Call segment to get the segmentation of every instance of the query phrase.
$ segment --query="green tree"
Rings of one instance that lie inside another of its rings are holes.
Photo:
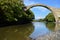
[[[50,22],[55,22],[55,19],[53,13],[49,13],[45,18],[44,20]]]
[[[33,20],[34,16],[34,15],[31,10],[29,10],[25,12],[23,8],[25,6],[22,0],[0,0],[0,23],[2,23],[6,22],[4,23],[9,22],[7,23],[12,22],[19,22],[20,23],[25,22],[29,22]]]
[[[52,22],[55,22],[55,19],[53,13],[49,13],[44,19],[40,19],[40,21]]]

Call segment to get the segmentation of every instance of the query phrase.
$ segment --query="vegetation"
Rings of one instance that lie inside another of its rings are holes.
[[[54,22],[55,20],[53,13],[49,13],[44,20],[45,20],[49,22]]]
[[[55,22],[55,19],[53,13],[49,13],[44,19],[40,19],[40,21],[52,22]]]
[[[38,20],[42,22],[45,20],[43,19]]]
[[[29,22],[33,20],[34,16],[31,10],[29,10],[25,12],[23,8],[25,5],[24,5],[22,0],[0,0],[0,23],[9,23],[13,22],[16,23],[14,22],[22,23]]]

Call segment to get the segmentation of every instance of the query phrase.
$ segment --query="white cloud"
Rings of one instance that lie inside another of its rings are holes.
[[[37,17],[34,18],[36,19],[41,19],[45,18],[41,16],[37,16]]]

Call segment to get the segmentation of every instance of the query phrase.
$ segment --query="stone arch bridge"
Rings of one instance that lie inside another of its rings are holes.
[[[24,11],[30,10],[29,9],[37,6],[41,6],[46,8],[52,12],[55,18],[56,22],[60,22],[59,19],[60,21],[59,16],[60,18],[60,9],[58,8],[56,8],[49,6],[42,4],[32,4],[32,5],[24,7]]]

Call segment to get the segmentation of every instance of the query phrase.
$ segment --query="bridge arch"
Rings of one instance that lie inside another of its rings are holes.
[[[24,10],[29,10],[29,9],[34,7],[39,6],[46,8],[51,11],[52,11],[50,7],[42,4],[34,4],[26,7],[28,8]]]
[[[46,8],[52,12],[55,18],[55,21],[58,22],[57,10],[58,11],[60,11],[56,8],[52,7],[42,4],[33,4],[29,6],[26,6],[24,10],[26,11],[30,9],[31,8],[38,6],[40,6]]]

